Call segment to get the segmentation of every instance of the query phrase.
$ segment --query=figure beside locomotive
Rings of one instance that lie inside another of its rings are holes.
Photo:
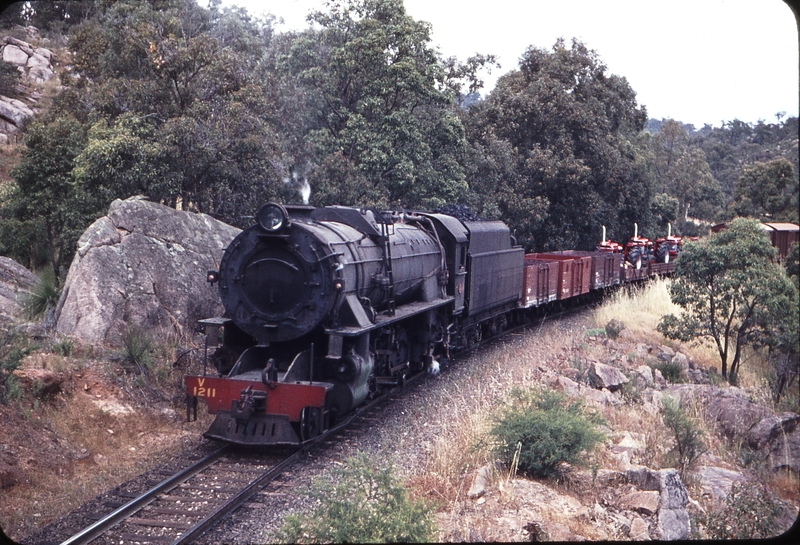
[[[299,445],[316,437],[365,401],[385,389],[403,384],[409,374],[422,371],[437,373],[440,361],[555,305],[566,305],[598,294],[614,285],[672,271],[680,237],[657,239],[658,248],[666,248],[666,258],[655,264],[658,249],[649,252],[647,239],[634,238],[645,246],[633,263],[620,245],[603,239],[596,252],[567,251],[526,255],[503,222],[489,220],[465,221],[443,213],[395,212],[334,206],[321,208],[268,203],[258,211],[256,224],[243,230],[226,249],[217,271],[208,271],[208,282],[218,284],[225,315],[198,321],[198,330],[206,334],[206,368],[203,375],[186,376],[187,415],[196,410],[198,398],[203,398],[215,419],[206,437],[240,445]]]

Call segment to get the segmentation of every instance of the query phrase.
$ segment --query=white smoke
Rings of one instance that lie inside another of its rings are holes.
[[[303,204],[309,204],[309,198],[311,193],[311,189],[310,185],[305,177],[303,177],[303,183],[300,189],[300,193],[303,200]]]
[[[295,187],[299,187],[299,191],[303,204],[309,204],[309,200],[311,192],[311,188],[305,175],[304,174],[298,175],[297,171],[292,170],[291,177],[287,177],[283,179],[284,184],[291,184]],[[302,176],[302,184],[300,181],[301,177]]]

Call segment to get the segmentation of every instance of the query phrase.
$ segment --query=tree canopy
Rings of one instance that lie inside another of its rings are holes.
[[[570,46],[560,39],[551,51],[530,47],[520,60],[520,68],[501,77],[495,89],[486,100],[469,108],[465,115],[473,167],[470,183],[484,197],[475,199],[486,212],[500,212],[500,217],[517,229],[520,242],[530,249],[593,248],[599,238],[599,226],[606,224],[611,233],[622,239],[633,227],[633,222],[644,222],[652,195],[634,140],[646,121],[645,110],[637,106],[634,93],[625,78],[608,73],[597,54],[575,39]]]
[[[746,216],[767,219],[771,221],[798,221],[797,201],[798,191],[798,180],[791,162],[785,158],[781,158],[766,162],[757,162],[743,167],[742,172],[734,187],[734,197],[729,207],[732,213],[741,216]]]
[[[441,56],[431,43],[431,25],[408,16],[401,0],[329,0],[321,10],[310,15],[306,31],[276,33],[273,17],[255,18],[240,8],[223,8],[218,0],[203,8],[196,0],[126,0],[85,2],[22,3],[2,24],[41,24],[48,36],[65,33],[71,67],[58,69],[63,88],[29,124],[20,161],[0,190],[0,252],[38,269],[47,264],[63,275],[79,234],[116,199],[141,194],[166,205],[209,214],[236,226],[248,225],[258,206],[267,200],[433,210],[444,205],[467,205],[477,216],[506,220],[527,250],[593,249],[605,224],[610,238],[625,243],[637,222],[641,233],[651,238],[664,235],[669,222],[678,234],[699,234],[692,217],[714,222],[737,213],[793,221],[797,207],[797,119],[753,125],[736,121],[698,130],[673,120],[645,122],[646,112],[625,78],[608,72],[598,53],[577,40],[558,40],[551,49],[530,47],[490,93],[481,97],[480,71],[495,66],[494,56],[479,53],[463,62]],[[16,88],[17,69],[0,71],[0,81],[8,91]],[[767,198],[757,188],[770,187]]]
[[[461,200],[467,190],[461,157],[465,145],[464,128],[455,111],[456,88],[443,61],[430,44],[430,25],[413,19],[407,15],[401,2],[390,0],[365,0],[357,2],[329,1],[326,12],[314,12],[308,19],[317,26],[298,35],[286,52],[275,61],[278,77],[291,78],[299,88],[309,118],[301,125],[303,132],[299,137],[305,144],[305,163],[298,157],[294,171],[308,179],[314,204],[349,204],[419,208],[430,208]]]

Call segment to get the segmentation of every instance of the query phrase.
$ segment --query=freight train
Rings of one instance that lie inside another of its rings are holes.
[[[216,418],[205,435],[215,440],[248,446],[301,445],[317,437],[370,398],[404,383],[409,375],[425,371],[433,374],[454,354],[549,310],[593,298],[614,286],[672,272],[681,240],[672,236],[656,241],[667,249],[657,250],[651,242],[638,236],[625,248],[604,238],[595,251],[568,251],[526,254],[503,221],[463,219],[442,213],[381,211],[337,206],[321,207],[267,203],[258,210],[255,224],[243,230],[226,249],[217,271],[208,271],[208,283],[217,284],[225,314],[198,321],[198,331],[206,334],[206,352],[203,375],[186,376],[187,418],[196,418],[198,399],[202,398]]]

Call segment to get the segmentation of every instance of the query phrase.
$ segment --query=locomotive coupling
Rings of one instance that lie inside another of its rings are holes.
[[[267,392],[252,389],[252,384],[247,389],[243,390],[238,401],[232,399],[231,406],[231,412],[233,417],[238,420],[248,420],[253,414],[266,412]]]

